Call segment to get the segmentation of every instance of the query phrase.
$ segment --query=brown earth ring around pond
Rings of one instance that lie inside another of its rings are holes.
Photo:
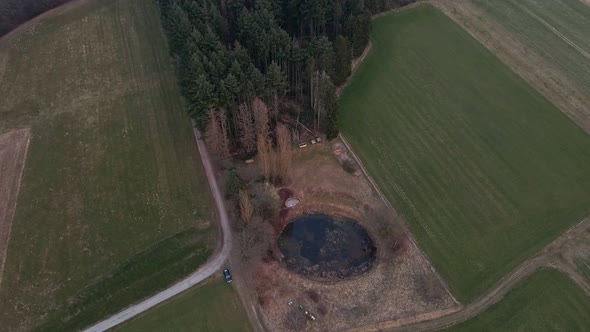
[[[285,227],[278,240],[278,246],[284,257],[283,261],[288,269],[317,281],[331,282],[346,278],[360,275],[370,270],[375,265],[377,248],[367,231],[359,224],[353,220],[321,214],[306,214],[296,218]]]

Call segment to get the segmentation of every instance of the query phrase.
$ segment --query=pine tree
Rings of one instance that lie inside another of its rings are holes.
[[[369,13],[363,13],[358,15],[352,16],[347,23],[347,35],[351,45],[354,57],[357,57],[361,55],[368,44],[369,40],[369,34],[371,30],[371,19]]]
[[[209,115],[207,112],[213,108],[216,104],[215,99],[214,88],[204,75],[199,75],[191,80],[186,93],[188,101],[188,112],[191,117],[196,120],[198,125],[203,128],[207,121]]]
[[[221,108],[218,112],[217,121],[218,119],[220,134],[221,132],[220,139],[220,146],[219,157],[226,158],[230,156],[230,143],[228,134],[228,130],[227,123],[228,125],[226,110]]]
[[[336,93],[336,87],[330,83],[325,85],[324,90],[323,96],[326,107],[326,113],[325,130],[327,138],[330,140],[337,137],[339,132],[338,129],[338,116],[339,110],[338,97]]]
[[[278,107],[279,101],[285,94],[287,85],[286,78],[280,67],[273,61],[270,66],[266,76],[266,85],[268,93],[269,99],[272,100],[273,106],[272,113],[275,117],[275,120],[279,110]]]
[[[291,133],[289,129],[283,124],[279,124],[276,128],[277,145],[278,151],[276,165],[277,163],[277,177],[284,185],[289,180],[290,176],[290,172],[292,165],[292,151]]]
[[[334,42],[335,64],[335,73],[333,79],[334,84],[339,86],[344,83],[351,73],[352,52],[349,45],[347,40],[343,36],[338,36]]]
[[[242,146],[248,153],[252,152],[256,150],[256,128],[253,119],[252,114],[247,104],[244,103],[239,105],[239,139]]]

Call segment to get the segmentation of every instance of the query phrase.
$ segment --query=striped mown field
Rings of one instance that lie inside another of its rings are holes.
[[[522,282],[521,284],[511,291],[500,301],[475,318],[451,328],[447,331],[584,331],[590,329],[590,297],[585,293],[571,280],[564,274],[555,270],[541,270]]]
[[[36,19],[0,40],[0,134],[19,128],[30,128],[31,137],[9,242],[0,291],[0,331],[72,331],[79,330],[169,285],[193,271],[209,257],[215,246],[216,230],[208,187],[195,145],[191,126],[178,90],[175,69],[162,32],[156,1],[89,0],[73,2]]]
[[[586,96],[590,96],[590,6],[582,0],[554,0],[550,1],[532,0],[472,0],[473,4],[492,17],[510,32],[514,33],[521,42],[526,46],[537,52],[551,62],[556,64],[581,90],[586,92]]]
[[[372,36],[373,48],[341,97],[341,129],[383,192],[396,209],[404,215],[414,235],[437,269],[448,282],[454,295],[461,301],[472,300],[566,229],[590,214],[590,137],[536,91],[446,16],[431,6],[423,5],[374,20]]]

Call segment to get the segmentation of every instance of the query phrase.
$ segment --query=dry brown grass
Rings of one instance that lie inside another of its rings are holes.
[[[269,223],[262,224],[264,249],[257,246],[250,255],[247,266],[242,266],[240,273],[250,283],[249,288],[257,290],[251,302],[258,306],[264,326],[273,331],[342,331],[392,320],[407,319],[415,315],[437,314],[446,310],[455,310],[457,306],[445,287],[434,273],[429,262],[411,241],[404,241],[408,236],[400,221],[372,189],[365,177],[346,172],[334,153],[332,144],[324,143],[295,151],[292,181],[289,187],[302,202],[288,212],[287,221],[301,214],[315,212],[336,215],[357,220],[371,235],[377,247],[378,256],[373,269],[362,275],[331,283],[314,281],[286,269],[276,252],[276,239]],[[301,304],[318,318],[315,322],[299,319],[303,313],[295,308]],[[288,306],[289,300],[294,302],[292,306]]]
[[[0,285],[2,281],[2,274],[6,257],[6,250],[10,235],[11,227],[16,207],[17,199],[30,138],[29,129],[21,129],[15,130],[0,136]]]

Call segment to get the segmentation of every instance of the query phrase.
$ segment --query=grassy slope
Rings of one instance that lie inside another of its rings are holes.
[[[168,331],[229,332],[246,332],[250,330],[246,315],[240,303],[234,290],[221,279],[217,279],[211,283],[196,288],[178,297],[115,329],[115,331],[126,332]]]
[[[586,294],[564,274],[555,270],[543,270],[535,274],[511,291],[500,301],[475,318],[447,330],[450,331],[582,331],[590,329],[590,297]]]
[[[545,1],[523,0],[499,0],[494,1],[482,0],[472,0],[477,6],[496,19],[508,29],[516,34],[525,45],[534,49],[549,60],[558,64],[566,75],[573,79],[579,86],[584,91],[590,96],[590,37],[590,6],[579,0],[559,0]]]
[[[40,328],[75,329],[95,321],[168,284],[194,269],[208,258],[215,242],[211,202],[190,128],[176,84],[175,74],[160,27],[159,14],[154,1],[90,0],[70,10],[45,17],[31,28],[0,40],[0,132],[19,127],[32,127],[32,138],[12,232],[0,295],[0,324],[3,330],[30,329],[42,322]]]
[[[341,124],[342,130],[388,199],[406,218],[419,243],[448,282],[456,296],[463,301],[471,300],[564,230],[590,213],[590,137],[586,134],[447,17],[429,5],[417,7],[374,20],[372,50],[341,98]]]

